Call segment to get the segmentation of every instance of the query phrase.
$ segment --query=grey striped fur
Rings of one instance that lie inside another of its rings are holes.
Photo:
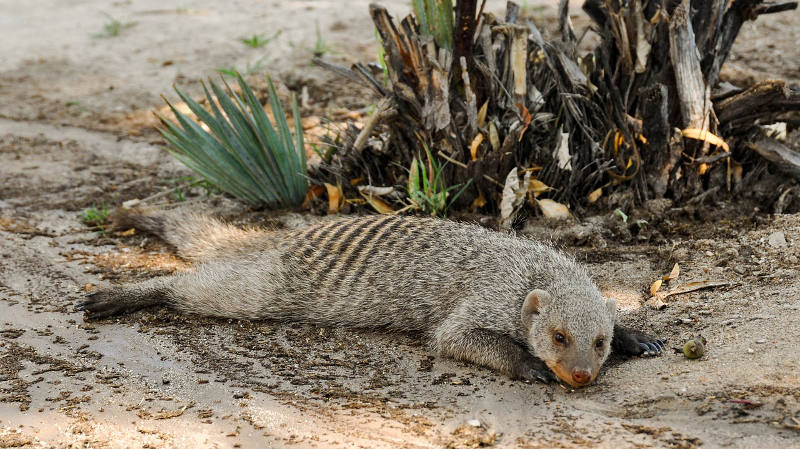
[[[120,216],[119,223],[153,233],[175,246],[180,256],[197,262],[192,272],[98,290],[82,306],[90,317],[102,317],[160,303],[188,313],[239,319],[267,319],[359,328],[371,328],[418,333],[428,340],[440,354],[485,365],[514,377],[541,379],[549,375],[548,367],[569,384],[572,370],[585,368],[594,377],[609,353],[615,318],[615,302],[604,300],[584,269],[571,258],[542,243],[447,220],[386,215],[344,218],[294,231],[243,230],[202,215],[187,213],[156,213],[132,211]],[[547,291],[526,321],[520,316],[526,296],[535,289]],[[572,341],[568,349],[553,342],[555,331],[565,332]],[[598,338],[605,346],[596,349]]]

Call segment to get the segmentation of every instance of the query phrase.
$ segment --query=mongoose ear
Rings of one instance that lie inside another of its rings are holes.
[[[549,293],[540,289],[532,290],[526,297],[521,308],[521,318],[523,323],[526,328],[529,328],[531,324],[532,315],[539,313],[539,308],[547,304],[552,299]]]
[[[609,313],[612,318],[612,320],[616,320],[617,312],[617,303],[615,298],[606,298],[605,300],[605,304]]]

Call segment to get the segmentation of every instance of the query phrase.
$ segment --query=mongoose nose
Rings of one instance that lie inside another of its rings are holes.
[[[573,381],[579,384],[583,384],[589,382],[591,378],[591,376],[589,372],[582,370],[574,370],[572,373],[572,377]]]

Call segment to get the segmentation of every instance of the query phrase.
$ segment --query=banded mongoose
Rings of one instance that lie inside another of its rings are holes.
[[[193,314],[240,319],[266,319],[312,323],[316,325],[387,329],[423,335],[439,354],[489,367],[514,378],[548,382],[557,378],[575,387],[591,384],[612,348],[630,355],[658,355],[665,349],[665,342],[616,325],[616,300],[604,299],[583,266],[548,245],[471,225],[438,219],[382,215],[340,219],[294,231],[244,230],[206,216],[186,213],[156,213],[134,210],[119,215],[118,222],[159,236],[174,247],[183,258],[199,262],[191,272],[152,279],[141,283],[97,289],[79,307],[90,318],[101,318],[160,304]]]

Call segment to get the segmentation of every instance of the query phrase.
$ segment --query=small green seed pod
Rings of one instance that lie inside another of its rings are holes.
[[[704,353],[704,347],[706,340],[702,337],[694,337],[688,340],[687,340],[683,347],[683,352],[686,358],[691,359],[696,359],[701,357]]]

